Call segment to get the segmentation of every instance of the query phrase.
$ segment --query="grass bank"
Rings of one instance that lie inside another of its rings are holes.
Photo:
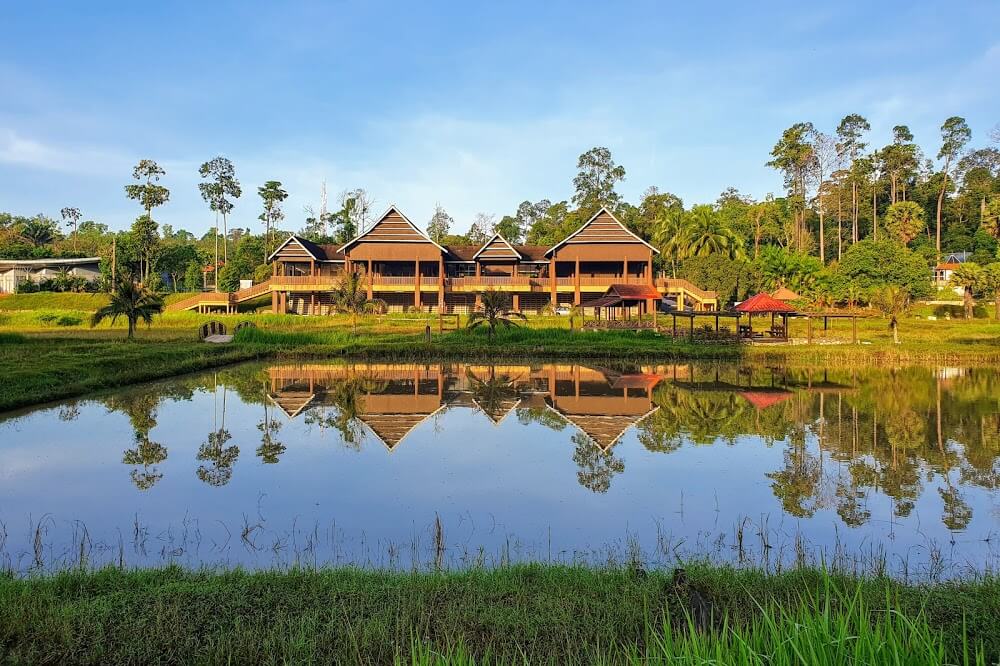
[[[902,344],[894,345],[886,321],[878,317],[858,321],[859,344],[850,344],[851,326],[846,320],[832,320],[828,331],[814,321],[813,344],[758,346],[700,343],[643,332],[615,331],[600,332],[572,330],[567,317],[533,317],[523,326],[501,333],[491,341],[482,330],[470,331],[463,328],[438,333],[438,321],[434,315],[405,314],[360,318],[356,330],[347,316],[319,317],[274,314],[202,315],[190,312],[169,312],[158,317],[151,328],[140,327],[135,344],[124,344],[124,322],[89,327],[90,310],[52,308],[54,297],[69,296],[75,305],[100,296],[73,294],[28,294],[0,298],[0,376],[5,377],[5,391],[0,392],[0,410],[79,395],[94,390],[161,378],[253,358],[273,358],[287,361],[348,356],[379,360],[524,359],[599,361],[741,360],[771,365],[818,365],[825,364],[894,365],[922,363],[964,365],[1000,363],[1000,322],[907,318],[899,325]],[[232,345],[222,347],[197,343],[197,327],[215,318],[232,327],[239,321],[252,320],[258,328],[243,332]],[[791,334],[803,342],[807,337],[806,322],[792,320]],[[19,309],[6,309],[14,298]],[[430,343],[425,336],[427,326],[431,329]]]
[[[225,365],[258,357],[259,349],[240,345],[227,346],[203,344],[195,342],[134,342],[94,339],[85,340],[36,338],[0,332],[0,375],[3,379],[3,388],[0,392],[0,411],[80,395],[101,389],[112,388]]]
[[[528,565],[450,573],[395,573],[353,569],[299,570],[280,572],[192,572],[175,568],[140,571],[69,572],[49,577],[0,580],[0,651],[13,663],[380,663],[494,662],[543,663],[652,662],[778,664],[821,663],[987,663],[1000,655],[1000,581],[991,579],[912,587],[883,578],[850,578],[802,568],[781,575],[691,564],[680,582],[669,572]]]

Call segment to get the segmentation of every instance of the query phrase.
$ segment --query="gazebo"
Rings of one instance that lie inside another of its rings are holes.
[[[594,300],[580,304],[582,308],[593,308],[597,321],[601,320],[601,309],[605,310],[607,320],[611,321],[615,320],[620,312],[622,320],[630,320],[633,307],[638,311],[640,321],[647,303],[653,302],[654,327],[658,308],[654,305],[660,301],[661,295],[655,287],[647,285],[612,284],[602,296]]]
[[[749,316],[747,325],[740,325],[740,338],[764,338],[766,334],[773,341],[786,341],[788,337],[788,317],[797,313],[792,306],[765,293],[759,293],[736,306],[735,311]],[[754,334],[752,323],[753,316],[771,314],[771,329]],[[778,326],[775,319],[779,314],[782,318],[782,324]]]

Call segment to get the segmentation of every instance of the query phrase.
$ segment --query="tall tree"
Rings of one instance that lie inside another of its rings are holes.
[[[133,178],[140,182],[136,184],[129,184],[125,186],[125,190],[127,198],[138,201],[145,211],[145,217],[152,221],[151,209],[166,203],[169,199],[169,190],[165,187],[157,184],[161,176],[165,175],[165,171],[153,160],[143,159],[133,168]],[[150,267],[147,261],[144,268],[143,279],[148,279]]]
[[[688,257],[705,256],[715,254],[721,254],[729,258],[739,258],[743,256],[744,242],[731,229],[722,224],[715,210],[709,205],[696,205],[685,216],[684,221],[685,225],[684,244],[681,250],[681,258]]]
[[[891,205],[886,212],[885,219],[885,225],[889,234],[904,245],[908,244],[922,232],[925,226],[925,211],[917,203],[910,201],[899,201]]]
[[[862,141],[864,133],[870,130],[870,124],[864,117],[858,114],[849,114],[842,119],[836,130],[838,141],[837,146],[839,154],[848,162],[847,169],[851,173],[852,201],[852,243],[858,242],[859,238],[858,224],[859,210],[858,181],[854,175],[855,171],[854,164],[868,145]]]
[[[915,173],[919,165],[919,150],[913,142],[913,134],[906,125],[898,125],[893,128],[893,141],[880,151],[882,155],[884,170],[889,179],[890,191],[890,205],[906,198],[906,186],[908,181]]]
[[[938,195],[936,218],[936,237],[935,248],[939,255],[941,251],[942,215],[944,199],[947,188],[949,173],[952,163],[956,162],[964,147],[971,138],[971,132],[964,118],[954,116],[946,119],[941,128],[942,144],[937,156],[938,160],[944,160],[942,171],[943,175],[942,186]]]
[[[158,224],[148,215],[142,215],[135,220],[130,231],[130,239],[135,250],[139,254],[140,268],[140,275],[143,282],[148,282],[150,277],[154,254],[159,244]]]
[[[354,229],[354,233],[345,240],[351,240],[358,234],[366,232],[372,220],[374,199],[364,188],[355,188],[342,191],[339,198],[341,210],[348,214],[349,223]]]
[[[786,186],[789,190],[790,200],[794,214],[794,223],[793,236],[795,248],[800,251],[804,244],[806,199],[808,180],[815,171],[816,157],[811,140],[815,132],[812,122],[797,123],[785,130],[771,152],[772,159],[766,165],[783,172]]]
[[[288,196],[287,192],[282,189],[282,182],[272,180],[265,182],[264,186],[258,187],[258,192],[263,204],[263,211],[259,217],[265,226],[265,245],[264,262],[270,256],[272,244],[272,232],[284,217],[281,204]]]
[[[447,213],[440,203],[435,204],[435,211],[428,224],[427,231],[429,237],[436,242],[440,243],[443,238],[449,234],[451,226],[454,222],[453,218]]]
[[[608,148],[604,147],[595,147],[579,156],[577,166],[578,172],[573,181],[575,192],[571,200],[580,210],[584,217],[588,217],[604,206],[615,209],[621,201],[621,197],[615,190],[616,184],[624,180],[626,173],[623,167],[615,163]]]
[[[80,209],[73,207],[63,207],[60,212],[63,221],[67,223],[72,229],[73,247],[75,252],[77,246],[77,232],[79,220],[82,216]]]
[[[471,245],[483,245],[489,238],[489,231],[495,227],[495,215],[484,213],[477,213],[473,222],[467,235],[468,241]]]
[[[231,161],[224,157],[220,156],[203,163],[199,169],[199,173],[203,179],[209,179],[208,182],[200,183],[199,188],[203,198],[209,203],[211,208],[222,215],[223,223],[222,229],[223,243],[223,262],[228,262],[228,238],[227,221],[228,215],[234,207],[234,202],[229,198],[238,199],[242,194],[240,184],[235,174],[235,169]]]
[[[839,157],[834,137],[824,133],[814,130],[811,137],[812,148],[814,156],[813,163],[816,172],[817,190],[817,208],[819,219],[818,227],[819,235],[819,252],[821,262],[825,263],[825,212],[824,197],[827,193],[825,186],[827,176],[835,170],[839,162]]]

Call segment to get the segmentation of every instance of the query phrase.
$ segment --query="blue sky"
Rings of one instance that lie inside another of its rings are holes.
[[[72,205],[115,228],[127,227],[140,211],[122,194],[136,160],[152,157],[165,167],[172,200],[154,215],[160,222],[202,233],[215,220],[197,194],[197,165],[221,153],[234,161],[244,189],[230,225],[258,227],[256,187],[268,179],[282,180],[290,194],[285,228],[301,227],[303,205],[318,205],[320,184],[325,180],[332,199],[342,189],[363,186],[373,194],[380,209],[394,202],[422,227],[439,201],[465,230],[477,212],[508,214],[524,199],[568,199],[577,156],[594,145],[607,146],[628,172],[620,191],[634,202],[650,184],[682,196],[686,204],[710,202],[730,184],[758,198],[781,189],[781,177],[763,165],[783,128],[806,119],[831,132],[843,114],[860,112],[873,123],[872,142],[884,145],[894,124],[907,123],[928,152],[937,152],[940,122],[953,114],[968,118],[976,145],[984,145],[1000,114],[1000,4],[994,0],[942,3],[849,1],[828,4],[799,2],[299,3],[0,3],[0,211],[57,216],[61,206]]]

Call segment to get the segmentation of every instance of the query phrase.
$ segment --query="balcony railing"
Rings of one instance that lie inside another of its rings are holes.
[[[284,276],[280,275],[275,277],[271,281],[275,284],[281,285],[298,286],[331,285],[337,284],[340,279],[340,275],[306,275]]]
[[[535,281],[531,278],[526,276],[468,276],[470,277],[450,278],[449,283],[452,288],[483,288],[513,286],[518,286],[528,288],[532,287]]]

